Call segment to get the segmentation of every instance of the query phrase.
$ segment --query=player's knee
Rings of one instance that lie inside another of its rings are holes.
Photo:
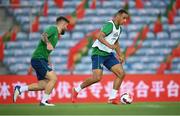
[[[41,85],[40,85],[38,89],[43,90],[44,90],[45,87]]]
[[[101,76],[95,76],[93,77],[95,82],[99,82],[101,80]]]
[[[57,76],[53,76],[52,80],[55,82],[58,80]]]
[[[101,81],[101,77],[97,77],[96,80],[97,82]]]
[[[122,73],[122,78],[124,78],[126,74],[124,70]]]
[[[125,71],[118,71],[116,74],[119,79],[120,77],[122,80],[125,76]]]
[[[56,75],[52,76],[49,78],[50,81],[56,83],[58,79]]]
[[[47,78],[51,81],[56,82],[58,78],[57,77],[55,73],[54,72],[50,72],[47,74]]]

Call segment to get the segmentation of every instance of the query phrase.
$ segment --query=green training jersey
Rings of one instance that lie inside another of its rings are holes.
[[[113,33],[113,31],[112,33],[113,29],[114,27],[115,29],[113,30],[116,30],[118,31],[122,29],[118,29],[121,27],[116,25],[111,21],[107,21],[109,22],[105,23],[101,29],[101,32],[105,33],[106,37]],[[98,39],[97,41],[96,40],[92,47],[92,56],[95,55],[106,56],[110,54],[110,53],[106,51],[100,50],[98,46],[94,45],[97,43],[98,40],[99,43]],[[118,35],[119,37],[119,34]]]
[[[38,45],[33,53],[32,58],[33,59],[37,59],[42,58],[48,60],[48,58],[49,56],[52,51],[53,50],[47,50],[47,46],[46,43],[44,43],[41,39],[38,44]],[[45,33],[47,33],[49,42],[51,43],[54,48],[55,48],[58,41],[58,30],[56,26],[49,26],[46,30],[45,28]]]

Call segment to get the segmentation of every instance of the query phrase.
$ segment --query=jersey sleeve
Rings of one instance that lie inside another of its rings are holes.
[[[109,22],[106,23],[106,25],[105,23],[101,29],[101,32],[105,33],[106,36],[110,34],[112,32],[113,28],[113,24]]]
[[[49,37],[56,32],[56,28],[53,26],[48,27],[45,31],[45,33],[49,34],[48,35],[48,37]]]

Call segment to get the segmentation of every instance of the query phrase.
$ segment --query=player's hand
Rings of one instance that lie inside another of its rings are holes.
[[[42,33],[41,37],[42,35],[42,39],[44,37],[48,37],[48,34],[46,33]]]
[[[47,45],[47,49],[49,50],[53,50],[54,49],[51,43],[48,42]]]
[[[118,59],[119,59],[122,64],[125,60],[125,56],[122,52],[121,54]]]

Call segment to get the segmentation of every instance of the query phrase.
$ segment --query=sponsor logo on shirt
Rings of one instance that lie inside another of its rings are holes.
[[[113,33],[113,37],[118,37],[118,33],[117,31],[114,35]]]

